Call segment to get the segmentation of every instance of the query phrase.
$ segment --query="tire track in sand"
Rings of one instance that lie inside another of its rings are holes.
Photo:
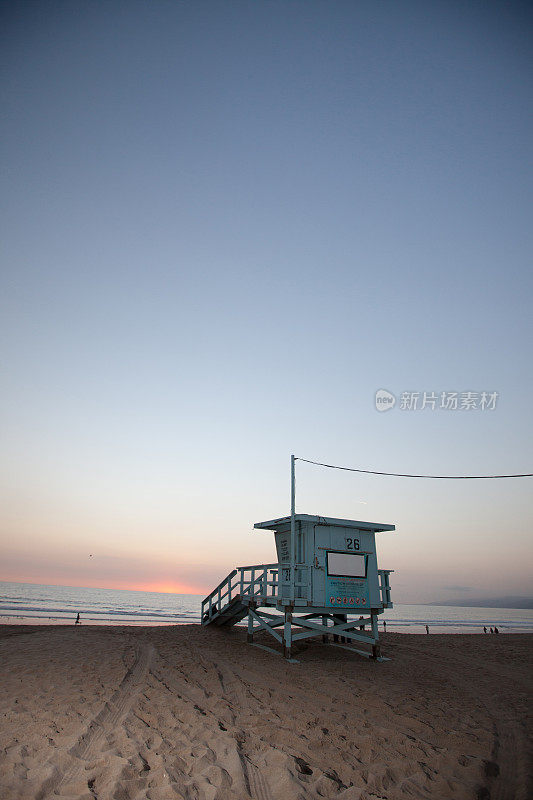
[[[245,758],[239,753],[247,787],[251,798],[255,800],[273,800],[268,784],[260,769],[253,764],[249,758]]]
[[[228,665],[223,665],[214,661],[211,666],[214,670],[223,692],[223,696],[228,702],[230,708],[248,708],[250,704],[250,697],[257,704],[259,709],[263,710],[262,704],[246,684],[238,673]],[[246,735],[243,729],[241,736],[244,738],[236,738],[237,750],[245,785],[250,797],[256,800],[273,800],[267,780],[260,770],[246,753],[244,747]],[[232,711],[234,725],[236,723],[235,715]]]
[[[264,708],[239,674],[226,663],[204,658],[199,649],[191,648],[190,654],[192,662],[204,670],[207,683],[211,691],[206,694],[206,684],[194,679],[195,690],[205,696],[201,699],[191,692],[186,693],[187,686],[191,683],[191,672],[186,668],[177,668],[167,664],[152,671],[151,677],[163,685],[174,698],[174,707],[177,713],[176,699],[185,711],[180,715],[182,720],[191,714],[191,729],[186,732],[186,737],[181,743],[174,734],[173,751],[178,752],[182,746],[185,750],[193,744],[206,748],[214,754],[218,753],[216,765],[227,770],[231,783],[233,792],[238,792],[239,799],[250,798],[257,800],[274,800],[266,777],[247,752],[248,726],[237,719],[234,709],[250,709],[250,702]],[[215,698],[227,704],[227,712],[232,721],[228,724],[232,730],[228,734],[226,726],[221,724],[220,711],[209,699],[216,686]],[[194,797],[190,785],[181,781],[180,786],[183,797]],[[231,759],[226,752],[225,761],[220,754],[224,751],[224,741],[230,747]],[[198,780],[205,776],[197,774],[192,769],[188,777]],[[197,714],[210,721],[200,723]],[[169,773],[173,770],[167,763],[165,770]],[[173,776],[175,781],[179,781],[178,776]]]
[[[502,710],[505,704],[482,680],[478,680],[474,690],[463,685],[461,689],[482,702],[493,725],[494,733],[494,743],[490,761],[485,762],[484,784],[479,787],[478,796],[480,800],[529,800],[533,786],[533,764],[530,739],[526,727],[516,727],[516,721],[506,719]],[[455,662],[464,668],[471,668],[471,657],[456,652],[447,654],[447,659]],[[492,675],[503,681],[506,674],[492,664],[483,667],[486,676]],[[522,686],[526,692],[530,691],[531,683],[516,675],[516,683]],[[435,675],[439,669],[433,656],[425,656]],[[420,659],[420,651],[412,645],[401,645],[404,650],[416,651]],[[442,680],[450,680],[445,668],[442,672]]]
[[[44,781],[34,800],[43,800],[53,794],[58,794],[61,787],[77,781],[85,771],[87,761],[95,757],[102,742],[108,734],[112,732],[127,715],[133,705],[150,666],[154,650],[154,646],[135,641],[135,660],[132,666],[127,670],[118,687],[95,718],[91,721],[76,743],[68,752],[67,763],[63,766],[52,763],[53,773]]]

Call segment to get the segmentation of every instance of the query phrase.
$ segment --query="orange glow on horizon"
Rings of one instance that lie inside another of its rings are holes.
[[[142,584],[129,587],[131,590],[153,592],[177,594],[193,594],[197,595],[206,594],[207,592],[198,587],[187,586],[172,582],[164,581],[162,582],[154,582],[146,584]]]
[[[173,594],[189,594],[205,596],[209,590],[203,587],[185,585],[170,581],[157,581],[136,584],[129,581],[112,580],[107,581],[76,579],[70,580],[57,576],[51,576],[7,574],[8,575],[0,575],[0,581],[19,583],[27,583],[31,585],[43,585],[62,586],[74,588],[88,588],[131,591],[168,593]]]

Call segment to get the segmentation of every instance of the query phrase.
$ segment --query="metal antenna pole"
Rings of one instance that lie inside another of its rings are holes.
[[[293,453],[291,456],[291,599],[294,600],[295,594],[295,583],[296,573],[295,569],[296,561],[296,548],[295,525],[295,457]]]

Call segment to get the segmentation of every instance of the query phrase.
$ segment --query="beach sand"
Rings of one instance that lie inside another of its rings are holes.
[[[0,797],[4,800],[23,798],[78,798],[104,800],[193,800],[342,798],[348,800],[411,798],[525,800],[533,796],[530,739],[533,635],[429,635],[386,634],[382,650],[392,660],[379,664],[316,640],[300,647],[295,654],[299,664],[289,664],[279,656],[246,644],[245,629],[213,630],[194,625],[172,627],[20,626],[0,626],[1,683],[0,688]]]

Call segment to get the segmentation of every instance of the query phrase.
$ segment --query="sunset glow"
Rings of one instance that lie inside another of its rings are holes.
[[[176,583],[167,583],[163,582],[157,583],[158,582],[145,585],[139,585],[128,587],[129,588],[136,591],[142,591],[163,593],[176,594],[193,594],[203,596],[211,587],[204,587],[203,590],[198,587],[187,586]],[[112,587],[115,588],[125,588],[123,587]]]

